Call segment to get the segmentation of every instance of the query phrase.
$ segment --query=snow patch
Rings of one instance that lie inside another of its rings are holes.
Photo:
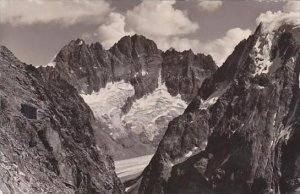
[[[291,60],[292,63],[295,63],[295,57],[292,57]]]
[[[274,113],[273,118],[273,127],[275,127],[276,121],[276,119],[277,113]]]
[[[210,98],[206,99],[208,100],[202,101],[202,102],[199,108],[199,109],[204,110],[208,108],[217,102],[217,101],[219,97],[214,97]]]
[[[273,139],[270,143],[269,149],[272,148],[272,147],[274,143]]]
[[[272,44],[273,34],[268,33],[259,38],[256,43],[251,54],[251,56],[253,59],[256,67],[254,75],[258,74],[259,75],[263,73],[268,73],[269,69],[269,68],[272,64],[272,62],[270,60],[270,55]]]
[[[278,140],[282,138],[284,138],[286,141],[289,140],[290,136],[291,130],[290,128],[286,128],[281,131],[280,132],[278,139]]]
[[[180,95],[175,96],[171,96],[167,90],[167,87],[161,81],[161,75],[159,75],[158,83],[158,87],[150,94],[134,102],[130,110],[127,114],[122,117],[122,121],[134,132],[138,134],[144,133],[149,140],[153,140],[155,136],[159,134],[159,133],[173,118],[178,116],[183,113],[187,106],[186,102],[182,100]]]
[[[79,46],[83,44],[83,41],[81,39],[80,42],[78,44]]]
[[[186,156],[184,157],[188,157],[192,156],[193,152],[191,151],[190,151],[184,155]]]
[[[195,150],[199,149],[199,147],[195,147],[197,146],[193,147],[193,150]]]
[[[266,87],[258,85],[257,88],[260,89],[264,89]]]
[[[132,85],[123,81],[119,81],[121,82],[107,83],[106,88],[101,88],[99,92],[94,92],[89,95],[81,94],[81,95],[85,102],[89,105],[93,112],[96,118],[102,121],[112,128],[119,130],[111,133],[112,137],[116,138],[125,133],[125,129],[121,120],[121,108],[126,102],[127,98],[134,95],[134,89]]]
[[[300,89],[300,73],[298,76],[298,81],[299,87]]]
[[[45,66],[54,67],[56,66],[56,62],[52,61],[53,62],[50,62]]]
[[[142,68],[142,73],[141,71],[142,76],[144,76],[148,74],[148,72],[143,69]]]
[[[143,76],[148,75],[148,72],[143,69],[142,68],[141,75]],[[139,74],[139,72],[136,72],[134,75],[135,79]]]

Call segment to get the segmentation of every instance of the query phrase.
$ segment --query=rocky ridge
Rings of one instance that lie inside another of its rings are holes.
[[[299,61],[299,28],[290,24],[284,25],[270,32],[263,31],[264,25],[260,24],[254,34],[247,39],[240,42],[222,66],[209,78],[204,81],[197,96],[193,99],[183,114],[171,121],[165,134],[159,145],[156,153],[140,179],[136,180],[140,187],[133,189],[130,193],[148,194],[205,193],[219,194],[228,193],[244,194],[269,193],[298,193],[300,188],[299,145],[299,69],[300,65]]]
[[[124,188],[114,171],[114,165],[111,156],[107,155],[104,147],[96,143],[93,131],[97,131],[93,114],[75,89],[57,74],[53,72],[49,73],[48,68],[37,68],[20,62],[6,47],[0,46],[0,147],[0,193],[9,194],[55,193],[78,194],[92,193],[97,194],[119,194],[124,193]]]

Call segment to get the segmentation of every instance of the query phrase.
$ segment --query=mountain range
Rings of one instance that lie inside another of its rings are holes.
[[[53,71],[77,89],[78,92],[93,111],[99,126],[103,127],[99,135],[96,133],[96,139],[99,138],[99,142],[103,142],[103,137],[102,132],[106,133],[111,137],[106,140],[105,144],[111,155],[116,159],[120,159],[129,158],[146,154],[153,154],[167,127],[167,124],[174,118],[182,114],[187,105],[196,95],[204,79],[210,76],[217,68],[211,56],[206,56],[202,54],[194,54],[191,50],[182,52],[178,52],[173,49],[164,52],[158,49],[154,42],[140,35],[125,36],[108,50],[103,49],[100,43],[88,45],[83,40],[79,39],[71,42],[60,50],[54,59],[48,64],[47,71]]]

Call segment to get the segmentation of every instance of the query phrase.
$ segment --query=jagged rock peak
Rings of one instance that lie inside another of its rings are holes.
[[[8,53],[12,54],[12,53],[6,46],[2,45],[0,47],[0,53],[3,54]]]
[[[193,56],[195,55],[193,51],[191,49],[182,51],[179,51],[172,47],[170,48],[164,52],[163,51],[163,55],[173,55],[171,54],[176,55],[182,55],[180,54],[185,55],[189,55]],[[204,53],[203,56],[205,56]]]
[[[84,40],[79,38],[78,39],[70,41],[71,42],[67,45],[74,46],[80,46],[86,44]]]
[[[136,56],[136,58],[138,54],[146,53],[149,54],[154,53],[158,53],[160,52],[155,42],[141,35],[138,35],[136,34],[132,36],[125,36],[122,38],[115,44],[110,49],[110,51],[115,52],[113,53],[118,52],[118,51],[127,56]]]
[[[11,59],[12,61],[12,59],[17,60],[17,59],[13,53],[5,46],[4,45],[0,45],[0,53],[1,57],[7,57]]]
[[[27,68],[35,68],[34,66],[30,64],[31,65],[26,65],[15,56],[14,53],[9,50],[6,46],[2,45],[0,45],[0,59],[6,62],[1,63],[0,61],[0,65],[4,66],[15,69],[23,69],[23,70]],[[4,74],[4,70],[3,72],[0,71],[0,76],[1,78],[1,74]],[[1,94],[1,89],[0,92]]]

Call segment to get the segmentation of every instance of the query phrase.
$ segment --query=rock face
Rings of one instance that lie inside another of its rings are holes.
[[[25,64],[16,59],[6,47],[0,47],[0,98],[1,102],[0,111],[0,193],[8,194],[31,193],[98,194],[124,194],[124,189],[114,171],[114,166],[112,158],[106,154],[105,149],[95,142],[94,133],[97,130],[92,112],[74,88],[57,74],[44,68],[37,69],[30,65]]]
[[[154,42],[140,35],[125,36],[107,51],[98,43],[87,45],[84,41],[79,39],[72,41],[59,52],[51,63],[51,66],[55,66],[53,70],[70,84],[74,86],[92,109],[97,120],[98,124],[105,133],[110,135],[111,139],[107,139],[108,143],[107,150],[117,159],[128,158],[153,153],[166,129],[168,122],[178,115],[182,114],[187,105],[197,94],[203,80],[211,75],[217,68],[212,58],[201,54],[195,55],[191,50],[182,52],[178,52],[171,49],[165,52],[160,51]],[[103,138],[96,135],[96,138]]]
[[[170,94],[174,96],[180,94],[183,99],[187,102],[189,102],[196,96],[201,85],[204,79],[208,77],[217,69],[213,62],[213,60],[210,56],[206,56],[202,54],[195,55],[191,50],[180,52],[178,52],[173,49],[170,49],[163,54],[162,73],[162,77],[167,87]]]
[[[260,24],[255,33],[246,40],[241,41],[223,65],[209,78],[204,81],[198,95],[192,101],[182,115],[171,121],[155,155],[139,180],[138,194],[175,194],[185,193],[189,194],[202,193],[222,194],[227,193],[243,194],[272,193],[279,193],[288,194],[300,192],[300,139],[299,117],[300,113],[299,98],[300,47],[299,36],[300,30],[292,25],[284,25],[267,33]]]

